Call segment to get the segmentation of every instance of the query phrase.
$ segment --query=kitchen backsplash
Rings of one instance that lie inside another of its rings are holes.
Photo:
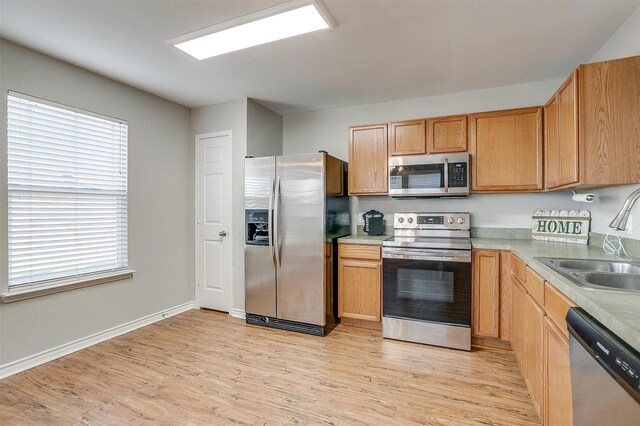
[[[474,194],[464,199],[429,199],[397,200],[387,196],[368,196],[350,197],[350,212],[352,220],[352,232],[356,232],[356,226],[363,223],[361,215],[367,211],[373,209],[384,213],[387,226],[392,225],[392,217],[394,212],[471,212],[471,226],[481,228],[528,228],[531,223],[531,216],[536,210],[555,209],[579,210],[588,209],[588,204],[573,202],[571,191],[560,191],[552,193],[520,194]]]
[[[630,256],[636,258],[640,258],[640,240],[636,239],[628,238],[621,238],[622,242],[626,252]],[[603,243],[604,239],[606,235],[604,234],[593,232],[589,232],[589,245],[602,248]]]

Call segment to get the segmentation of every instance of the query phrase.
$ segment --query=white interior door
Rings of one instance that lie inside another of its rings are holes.
[[[200,307],[229,312],[230,306],[230,266],[231,242],[230,238],[231,202],[231,139],[230,132],[196,135],[196,147],[197,151],[196,166],[196,266],[197,302]]]

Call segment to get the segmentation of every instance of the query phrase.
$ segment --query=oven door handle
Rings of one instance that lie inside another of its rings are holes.
[[[400,259],[415,260],[440,261],[444,260],[448,261],[466,263],[470,263],[471,261],[470,252],[468,255],[454,256],[448,255],[426,254],[422,255],[413,253],[383,253],[382,258],[385,259]]]

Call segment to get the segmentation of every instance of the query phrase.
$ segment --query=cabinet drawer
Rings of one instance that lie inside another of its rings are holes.
[[[523,284],[525,283],[526,279],[526,264],[516,256],[512,254],[511,257],[511,270],[513,275]]]
[[[570,307],[578,306],[560,292],[548,282],[545,282],[544,294],[545,308],[546,313],[549,318],[554,324],[563,334],[568,340],[569,334],[565,318]]]
[[[342,258],[367,259],[368,260],[381,260],[381,247],[378,245],[371,245],[349,244],[339,244],[339,257]]]
[[[524,285],[527,290],[532,297],[541,307],[545,307],[545,301],[544,297],[545,291],[544,286],[545,280],[539,275],[530,268],[526,266],[526,279]]]

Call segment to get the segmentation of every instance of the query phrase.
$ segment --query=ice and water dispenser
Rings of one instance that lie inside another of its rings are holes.
[[[246,231],[245,229],[246,237],[246,244],[251,245],[269,245],[269,234],[268,213],[268,209],[248,209],[246,212]]]

